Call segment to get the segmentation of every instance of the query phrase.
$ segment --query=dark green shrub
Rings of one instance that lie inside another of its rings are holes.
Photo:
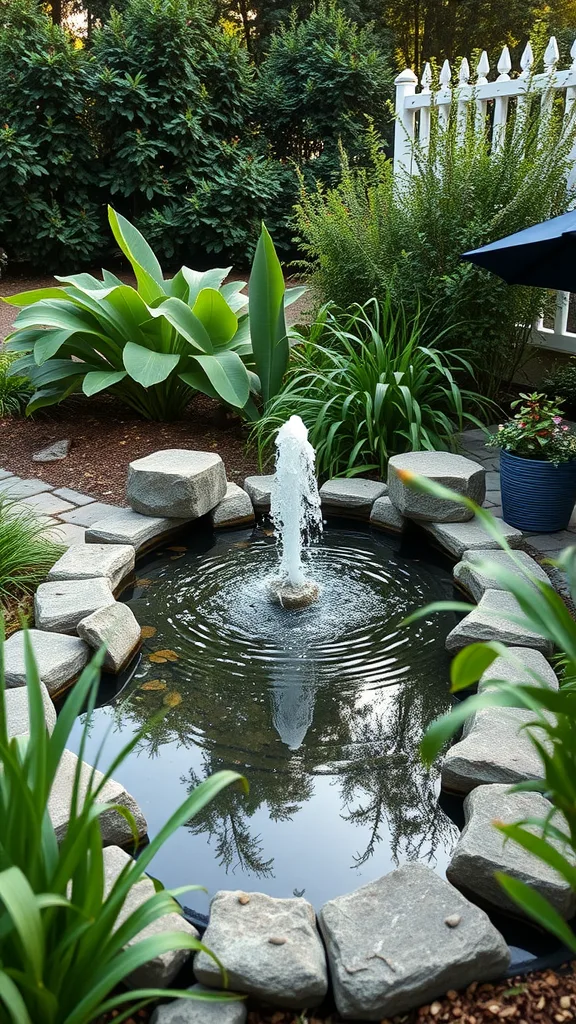
[[[564,414],[571,419],[576,419],[576,357],[572,356],[567,362],[557,364],[542,380],[541,389],[550,399],[562,399],[564,403]]]

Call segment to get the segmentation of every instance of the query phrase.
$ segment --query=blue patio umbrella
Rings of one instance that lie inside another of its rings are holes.
[[[493,272],[510,284],[528,285],[565,291],[576,291],[576,210],[513,234],[475,250],[464,253],[461,258]]]

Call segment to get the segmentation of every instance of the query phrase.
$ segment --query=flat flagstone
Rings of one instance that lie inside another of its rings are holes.
[[[542,763],[525,727],[529,723],[534,721],[534,713],[526,708],[488,707],[478,711],[466,722],[463,738],[452,746],[447,752],[442,763],[442,785],[448,790],[465,794],[479,785],[498,783],[514,784],[543,777]],[[536,735],[543,740],[542,730],[536,730]]]
[[[166,449],[131,462],[128,468],[126,491],[129,504],[136,511],[146,515],[196,519],[210,512],[225,495],[227,486],[225,467],[221,457],[213,452],[196,451],[188,449]]]
[[[334,514],[349,515],[354,517],[369,518],[375,501],[387,494],[388,488],[384,482],[354,477],[350,478],[337,478],[326,481],[321,487],[319,492],[323,509]]]
[[[8,689],[5,694],[5,705],[7,720],[8,738],[28,734],[30,730],[30,724],[28,698],[28,689],[25,685],[21,687]],[[46,687],[41,683],[41,691],[47,730],[52,733],[56,723],[56,710]]]
[[[14,474],[10,471],[4,470],[5,469],[0,469],[0,481],[6,480],[9,479],[15,479],[15,478]]]
[[[473,518],[473,511],[454,500],[434,496],[419,490],[403,480],[398,473],[404,471],[416,476],[424,477],[471,499],[481,505],[485,496],[485,471],[482,466],[462,456],[446,452],[411,452],[391,457],[388,466],[388,495],[401,513],[409,518],[433,522],[464,522]]]
[[[109,514],[114,514],[119,510],[118,506],[108,504],[100,502],[93,502],[72,510],[61,515],[62,521],[85,527],[89,527]]]
[[[191,520],[146,516],[129,509],[116,508],[113,513],[96,521],[86,530],[86,543],[107,543],[130,544],[134,547],[137,553],[182,529]]]
[[[516,685],[524,685],[533,686],[542,685],[550,689],[557,690],[559,686],[558,678],[552,667],[541,652],[533,649],[521,647],[510,647],[508,651],[509,657],[498,657],[483,674],[478,683],[478,693],[494,692],[497,688],[493,680],[500,680]],[[531,672],[537,673],[539,679],[535,679]]]
[[[47,577],[48,581],[81,580],[103,577],[108,579],[112,590],[116,591],[124,579],[133,573],[135,564],[135,552],[132,545],[95,544],[83,544],[76,546],[72,544],[50,570]]]
[[[566,881],[543,861],[525,850],[518,844],[505,838],[492,824],[496,820],[508,825],[531,818],[546,819],[552,810],[552,805],[539,793],[510,793],[508,785],[483,785],[472,791],[464,800],[465,825],[447,868],[447,878],[457,887],[497,906],[517,914],[523,913],[499,884],[495,876],[495,871],[502,871],[522,882],[547,899],[561,916],[570,919],[576,910],[576,893]],[[557,813],[551,822],[566,831],[566,821]],[[553,846],[561,852],[566,852],[561,843],[551,840]],[[542,834],[535,826],[529,829],[536,835]]]
[[[85,505],[97,501],[94,497],[86,495],[73,489],[65,487],[56,489],[53,493],[57,496],[77,506]]]
[[[75,506],[71,503],[61,498],[55,497],[53,492],[44,492],[22,499],[22,504],[32,509],[36,512],[45,515],[59,515],[65,512],[72,510]]]
[[[106,670],[117,674],[125,668],[141,644],[141,628],[128,604],[117,602],[99,609],[79,622],[77,628],[78,635],[83,639],[96,651],[105,644],[106,650],[103,666]]]
[[[158,1006],[154,1011],[150,1019],[150,1024],[245,1024],[247,1017],[247,1009],[244,1001],[209,1002],[182,998]],[[214,994],[214,989],[209,989],[196,983],[187,990],[191,992]]]
[[[0,482],[0,493],[11,499],[14,498],[27,498],[45,492],[54,490],[52,485],[48,484],[41,480],[35,479],[29,479],[25,480],[15,476]]]
[[[51,696],[55,696],[75,681],[89,660],[91,652],[87,644],[78,637],[35,629],[28,631],[40,679],[46,687]],[[6,687],[25,687],[27,682],[24,652],[24,631],[20,630],[13,634],[6,640],[4,648]]]
[[[215,528],[227,528],[254,522],[255,518],[252,502],[246,491],[233,482],[228,482],[226,493],[211,513],[212,522]]]
[[[54,781],[48,804],[48,809],[57,838],[60,842],[65,837],[70,815],[70,809],[78,758],[72,751],[64,750]],[[117,804],[130,811],[134,818],[138,836],[142,838],[147,833],[147,822],[137,803],[121,784],[113,779],[109,779],[99,794],[98,803]],[[133,843],[133,834],[129,824],[124,817],[111,808],[99,817],[103,845],[128,845]],[[80,770],[79,800],[82,801],[88,790],[93,771],[90,765],[83,763]],[[93,788],[97,787],[103,779],[103,774],[97,769],[94,773]]]
[[[507,618],[508,615],[522,616],[521,609],[512,595],[504,591],[491,589],[486,591],[478,604],[446,637],[446,648],[450,651],[458,651],[472,642],[492,640],[515,646],[531,647],[548,654],[552,654],[552,645],[550,641],[524,626],[518,625]]]
[[[440,545],[452,555],[461,558],[465,551],[499,549],[498,541],[492,538],[487,532],[483,524],[476,518],[464,523],[421,523],[422,528]],[[494,518],[494,522],[511,548],[517,548],[522,544],[523,538],[521,531],[509,526],[501,519]]]
[[[372,507],[370,514],[370,522],[371,526],[397,533],[402,532],[406,525],[406,519],[396,508],[391,501],[389,497],[385,495],[376,499]]]
[[[253,504],[254,508],[263,510],[270,509],[271,495],[274,479],[274,475],[269,475],[249,476],[245,478],[243,485],[244,490],[247,492]]]
[[[115,603],[109,579],[102,577],[85,580],[74,580],[42,583],[37,589],[34,601],[36,627],[44,630],[62,633],[75,633],[78,623],[100,607]]]
[[[43,536],[57,544],[67,548],[73,545],[84,544],[85,540],[86,528],[68,523],[63,523],[54,518],[53,525],[47,524],[47,529],[43,532]]]
[[[524,551],[516,551],[513,558],[507,551],[487,549],[465,551],[461,562],[454,567],[453,574],[456,581],[478,602],[488,590],[507,590],[506,586],[483,564],[491,563],[500,568],[506,569],[512,575],[524,580],[528,580],[528,574],[541,582],[550,584],[549,578],[541,566]]]

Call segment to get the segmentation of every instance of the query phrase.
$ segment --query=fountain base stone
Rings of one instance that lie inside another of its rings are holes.
[[[288,581],[279,579],[273,581],[270,585],[270,593],[273,601],[279,604],[284,608],[290,610],[301,609],[307,607],[317,601],[319,596],[319,586],[315,583],[311,581],[307,581],[299,585],[292,584]]]

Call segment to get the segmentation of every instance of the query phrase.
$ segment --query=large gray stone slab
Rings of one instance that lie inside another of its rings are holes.
[[[422,523],[423,529],[441,546],[448,552],[458,558],[462,557],[465,551],[476,550],[498,549],[498,542],[487,533],[483,524],[475,518],[468,522],[458,523]],[[517,548],[522,545],[523,537],[521,531],[509,526],[501,519],[494,518],[494,522],[499,529],[502,536],[512,548]]]
[[[191,951],[183,948],[162,953],[135,970],[126,979],[131,987],[148,987],[161,988],[169,986],[191,955]],[[182,933],[198,939],[198,932],[176,910],[150,923],[133,939],[129,941],[126,948],[133,946],[138,942],[149,938],[160,937],[172,932]],[[127,918],[155,895],[155,887],[151,878],[145,874],[131,888],[116,921],[114,931],[118,930]],[[104,898],[108,896],[122,871],[129,864],[134,864],[133,858],[118,846],[112,845],[104,849]]]
[[[248,494],[252,502],[255,509],[264,510],[270,509],[272,488],[274,483],[274,474],[266,475],[249,476],[245,478],[243,488]]]
[[[485,495],[485,470],[477,463],[456,454],[440,452],[412,452],[390,458],[388,468],[388,495],[402,514],[412,519],[433,522],[464,522],[473,518],[473,511],[455,501],[435,497],[412,487],[398,475],[398,471],[428,478],[482,505]]]
[[[77,637],[31,629],[28,633],[32,646],[40,679],[51,696],[55,696],[74,682],[88,662],[91,653],[88,645]],[[24,630],[11,635],[7,640],[4,647],[5,667],[6,687],[25,687],[27,683],[24,648]]]
[[[227,484],[224,464],[220,456],[214,453],[180,449],[167,449],[134,461],[129,465],[126,489],[129,504],[136,511],[146,515],[172,517],[197,518],[211,511],[225,495]]]
[[[546,819],[552,810],[552,805],[539,793],[510,793],[508,785],[494,785],[478,786],[464,800],[465,825],[447,868],[447,877],[454,885],[491,903],[500,908],[519,914],[522,910],[508,896],[495,878],[495,871],[502,871],[523,882],[546,898],[563,918],[569,919],[576,911],[576,894],[562,877],[544,862],[525,850],[518,844],[505,838],[494,826],[494,820],[511,825],[531,818]],[[561,829],[566,829],[566,822],[559,814],[551,820]],[[561,844],[552,839],[552,843],[560,852],[566,853]],[[542,832],[532,826],[531,831],[538,836]]]
[[[111,515],[119,511],[118,506],[100,502],[91,502],[91,503],[64,513],[60,517],[64,522],[83,527],[89,527],[106,516]]]
[[[492,640],[515,646],[531,647],[548,654],[552,654],[552,645],[550,641],[527,628],[512,621],[509,616],[522,616],[521,609],[513,596],[505,591],[491,589],[486,591],[478,604],[446,637],[446,648],[450,651],[458,651],[472,642]]]
[[[397,509],[393,504],[389,497],[386,495],[377,499],[373,505],[370,514],[370,525],[374,527],[396,533],[402,533],[406,525],[406,519]]]
[[[73,504],[61,498],[57,497],[50,490],[39,494],[33,495],[22,499],[22,504],[28,508],[39,514],[52,516],[61,514],[74,508]]]
[[[82,544],[69,547],[48,573],[48,581],[84,580],[102,577],[109,579],[111,590],[115,591],[126,577],[133,573],[135,564],[135,551],[132,545],[97,544]]]
[[[485,914],[430,868],[418,863],[409,863],[348,895],[339,897],[324,905],[319,914],[319,923],[325,940],[337,1009],[344,1019],[378,1021],[409,1010],[443,995],[447,990],[463,988],[473,981],[487,981],[500,975],[508,968],[510,957],[507,944]]]
[[[98,609],[78,623],[77,630],[79,637],[86,641],[93,650],[99,650],[102,645],[106,645],[106,653],[103,664],[104,669],[116,674],[122,671],[136,652],[141,643],[141,628],[129,606],[119,602]]]
[[[212,522],[215,528],[229,528],[254,522],[255,518],[252,502],[246,491],[233,482],[228,482],[225,495],[211,513]]]
[[[86,495],[73,489],[64,487],[56,489],[53,493],[58,497],[60,497],[76,506],[80,506],[92,503],[96,501],[94,497]]]
[[[32,455],[32,460],[43,463],[63,460],[66,458],[70,450],[72,442],[68,439],[64,439],[55,442]]]
[[[534,720],[534,713],[527,709],[503,707],[488,707],[476,712],[467,722],[463,738],[447,751],[442,764],[442,787],[454,792],[467,793],[480,785],[499,783],[511,785],[528,780],[543,778],[542,764],[525,726]],[[542,730],[535,730],[538,738],[543,739]]]
[[[48,811],[59,842],[63,839],[66,832],[70,816],[70,809],[78,758],[72,751],[64,750],[55,778],[48,804]],[[117,804],[126,809],[133,815],[138,835],[141,839],[147,833],[147,822],[137,803],[121,784],[113,779],[106,782],[99,795],[99,803]],[[132,831],[126,819],[111,807],[99,817],[103,845],[130,845],[133,841]],[[80,771],[79,800],[84,799],[89,788],[93,770],[91,766],[83,762]],[[103,779],[102,773],[96,769],[94,775],[93,788],[97,787]]]
[[[73,524],[60,522],[54,518],[43,532],[44,537],[63,547],[67,548],[71,546],[85,543],[86,528],[82,527]]]
[[[515,685],[542,686],[556,691],[560,686],[555,672],[541,652],[530,648],[516,647],[509,647],[508,655],[496,658],[492,664],[483,674],[478,683],[478,693],[494,692],[498,688],[494,681],[499,680]],[[533,674],[538,675],[537,680]]]
[[[245,1024],[247,1017],[245,1001],[208,1002],[199,1000],[179,999],[169,1003],[158,1006],[154,1011],[150,1020],[150,1024]],[[189,991],[197,994],[206,993],[215,994],[213,990],[197,984],[190,987]],[[223,997],[229,993],[222,992]]]
[[[28,700],[28,690],[26,686],[8,689],[5,693],[5,705],[7,720],[7,729],[9,738],[21,735],[27,735],[30,731],[30,724]],[[47,732],[52,733],[56,722],[56,710],[46,687],[41,683],[41,688]]]
[[[136,512],[130,509],[117,509],[114,513],[93,523],[87,530],[85,539],[87,543],[106,543],[131,544],[138,553],[161,542],[165,538],[175,533],[188,523],[189,519],[174,519],[163,517],[149,517]]]
[[[39,479],[24,479],[14,476],[0,481],[0,494],[10,498],[25,498],[45,492],[54,490],[52,486]]]
[[[354,477],[352,478],[337,478],[326,481],[321,487],[319,492],[323,509],[330,513],[369,519],[375,501],[387,494],[387,486],[384,482],[364,479]]]
[[[518,579],[530,582],[529,576],[543,583],[551,584],[548,576],[539,564],[524,551],[516,551],[513,557],[503,550],[479,549],[465,552],[461,561],[454,567],[453,574],[455,579],[476,601],[480,601],[487,590],[507,590],[506,585],[499,580],[489,566],[494,565],[496,569],[504,569]]]
[[[0,481],[11,479],[15,479],[15,478],[14,474],[10,471],[4,469],[0,469]]]
[[[279,899],[260,893],[245,894],[240,891],[221,891],[216,894],[211,902],[210,919],[203,941],[221,960],[228,973],[229,985],[232,990],[252,995],[275,1005],[295,1009],[314,1006],[321,1002],[328,990],[328,977],[324,950],[317,931],[314,908],[303,898]],[[206,954],[200,952],[195,958],[194,971],[198,981],[210,987],[221,987],[221,976],[218,967]]]
[[[105,578],[92,578],[88,580],[78,580],[43,583],[38,588],[34,598],[35,624],[39,629],[61,633],[75,633],[78,623],[99,608],[114,603],[114,597],[112,593],[109,580]]]

